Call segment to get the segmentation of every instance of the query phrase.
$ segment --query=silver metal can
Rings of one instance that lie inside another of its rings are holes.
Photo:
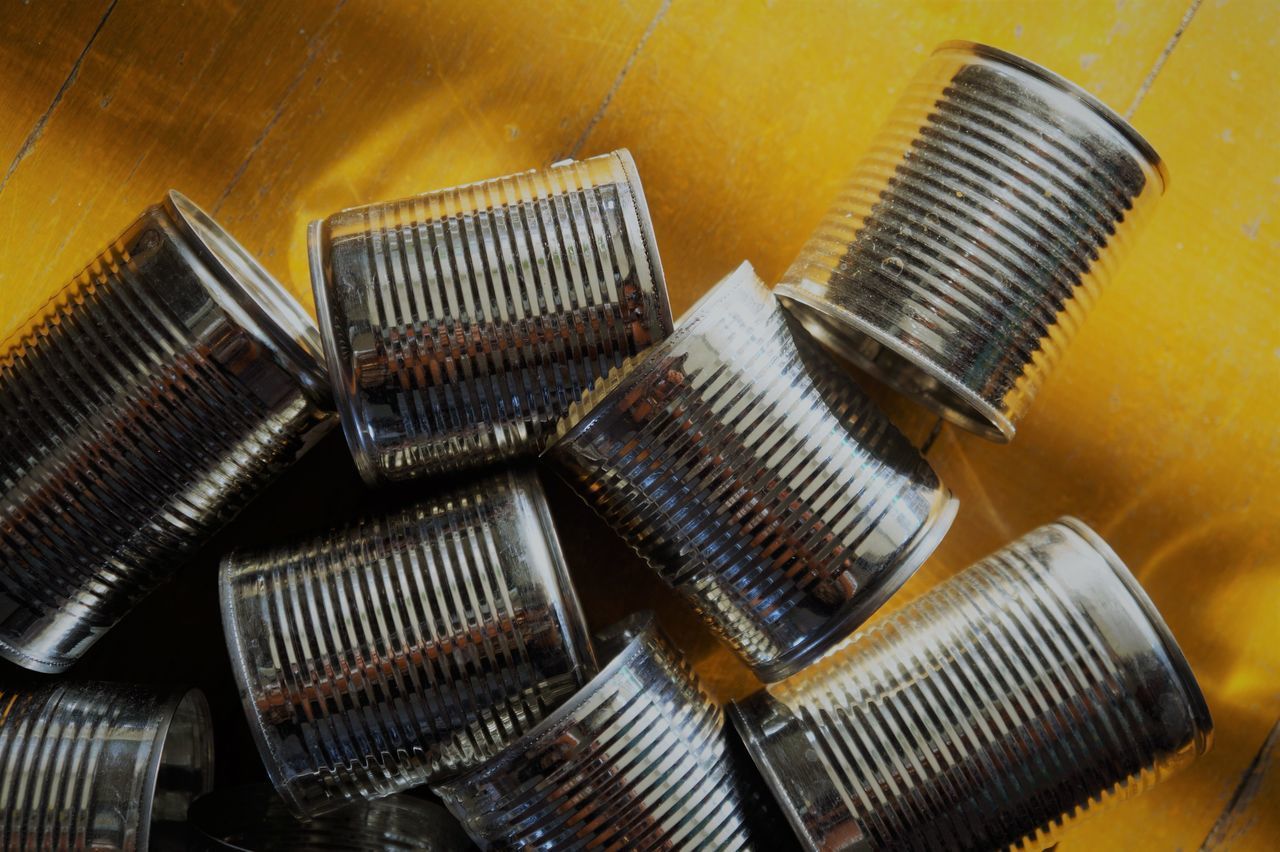
[[[348,442],[363,478],[371,485],[536,454],[554,424],[581,392],[614,367],[670,333],[671,319],[664,278],[643,193],[630,153],[623,151],[404,199],[347,210],[311,225],[309,242],[317,308],[329,358],[330,374]]]
[[[734,704],[729,713],[806,847],[816,850],[1046,848],[1073,820],[1102,806],[1135,795],[1206,751],[1213,728],[1207,705],[1185,658],[1149,598],[1107,544],[1079,520],[1064,519],[1030,533],[937,587],[798,676]]]
[[[843,638],[877,609],[930,555],[955,516],[956,501],[921,456],[826,355],[793,334],[786,315],[747,263],[718,284],[683,318],[672,336],[613,373],[574,405],[546,452],[568,481],[662,577],[698,610],[710,626],[765,681],[778,680],[798,670]]]
[[[191,800],[212,788],[213,743],[208,704],[200,691],[166,694],[148,688],[102,683],[57,683],[36,689],[0,690],[0,848],[14,852],[45,850],[118,850],[143,852],[179,835]]]
[[[724,737],[722,709],[703,691],[691,667],[659,631],[648,613],[629,617],[596,639],[606,664],[590,683],[531,731],[482,765],[432,787],[482,849],[565,849],[729,850],[749,848],[746,780],[735,771]]]
[[[171,191],[162,204],[149,209],[117,240],[0,346],[0,655],[34,671],[55,672],[67,668],[127,612],[334,423],[315,325],[289,294],[219,226],[182,195]]]
[[[524,733],[584,684],[596,669],[586,625],[568,575],[540,485],[532,474],[509,472],[400,511],[364,520],[306,543],[250,554],[233,553],[224,560],[220,581],[224,626],[244,706],[272,782],[293,811],[306,817],[332,810],[352,800],[385,796],[475,765]]]
[[[775,291],[822,344],[960,426],[1001,443],[1011,439],[1034,394],[1117,267],[1166,186],[1167,174],[1155,150],[1122,118],[1081,89],[1033,63],[996,49],[963,41],[941,45],[909,85],[888,122],[840,196]]]
[[[374,801],[356,802],[338,811],[302,821],[293,815],[268,784],[216,791],[199,799],[191,806],[188,852],[211,852],[228,849],[261,852],[276,850],[323,850],[329,852],[457,852],[471,847],[458,821],[441,806],[406,795],[394,795]]]

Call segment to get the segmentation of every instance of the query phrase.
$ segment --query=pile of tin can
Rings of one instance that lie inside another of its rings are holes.
[[[1095,531],[1069,517],[1036,529],[856,634],[933,552],[959,512],[956,496],[853,379],[867,373],[968,431],[1005,443],[1166,185],[1160,158],[1124,120],[1080,89],[1027,61],[979,44],[946,43],[931,56],[823,222],[773,290],[744,262],[674,323],[638,168],[626,151],[337,213],[310,226],[309,249],[318,323],[212,219],[176,191],[144,215],[4,344],[0,373],[0,656],[30,671],[60,674],[336,423],[369,487],[422,478],[421,499],[300,540],[225,554],[218,584],[226,645],[250,728],[273,788],[213,789],[213,730],[203,694],[57,677],[3,687],[0,720],[0,846],[6,849],[289,848],[773,849],[796,842],[811,850],[1046,847],[1086,811],[1139,792],[1207,750],[1213,728],[1204,697],[1166,625],[1129,570]],[[764,684],[752,695],[722,708],[650,614],[639,611],[592,637],[537,473],[556,471]],[[401,794],[425,785],[445,807]]]

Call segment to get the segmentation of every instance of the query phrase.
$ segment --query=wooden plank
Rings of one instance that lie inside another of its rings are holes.
[[[0,179],[13,171],[24,146],[29,148],[60,101],[59,95],[77,76],[81,59],[102,27],[114,4],[109,0],[78,2],[71,0],[40,3],[7,3],[0,17],[0,75],[5,121],[0,123]]]

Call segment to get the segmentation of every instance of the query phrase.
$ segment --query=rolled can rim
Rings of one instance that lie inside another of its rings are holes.
[[[281,771],[280,760],[267,724],[255,700],[248,669],[248,660],[235,611],[232,575],[237,554],[233,551],[224,557],[219,566],[219,595],[224,634],[228,648],[232,670],[244,711],[250,722],[249,727],[272,786],[294,815],[304,819],[311,815],[295,794],[291,781]]]
[[[541,481],[533,468],[508,468],[508,479],[514,494],[521,499],[527,494],[533,512],[545,539],[554,571],[555,588],[564,609],[566,646],[571,654],[575,668],[586,674],[580,681],[588,680],[598,672],[599,666],[586,617],[563,552]]]
[[[214,273],[211,279],[201,279],[217,303],[238,318],[243,315],[248,321],[248,330],[297,376],[304,388],[326,408],[330,407],[330,396],[319,333],[311,318],[300,305],[252,254],[201,208],[179,191],[171,189],[166,193],[164,206],[182,234],[196,250],[199,258]],[[243,268],[236,270],[228,260],[229,255]]]
[[[142,791],[137,848],[141,850],[148,849],[154,801],[157,790],[164,748],[174,720],[182,706],[189,703],[193,707],[201,725],[209,732],[212,728],[212,713],[206,697],[198,687],[185,690],[177,690],[170,694],[164,705],[163,716],[152,738],[152,747]],[[211,789],[214,765],[213,738],[209,735],[203,757],[206,770],[206,793]]]
[[[725,706],[725,712],[777,803],[785,815],[796,837],[808,852],[821,852],[805,826],[804,819],[788,792],[802,787],[810,795],[816,791],[802,779],[789,779],[786,775],[791,762],[783,760],[781,767],[767,757],[763,743],[769,739],[756,723],[754,715],[744,708],[749,703],[767,706],[772,704],[782,706],[764,689],[730,702]],[[800,727],[797,731],[808,748],[816,753],[818,745],[807,730]],[[870,852],[872,847],[860,836],[857,843],[847,848],[847,852]],[[839,796],[829,783],[823,785],[829,794]],[[812,763],[822,766],[821,761],[806,761]]]
[[[507,771],[508,765],[515,760],[533,744],[568,721],[598,692],[611,680],[643,653],[646,641],[658,637],[656,616],[648,610],[629,614],[606,630],[611,646],[606,649],[613,655],[585,685],[523,735],[509,743],[482,764],[431,785],[433,791],[448,794],[456,788],[473,785],[487,777]]]
[[[1180,684],[1190,710],[1195,728],[1197,754],[1204,754],[1211,746],[1214,725],[1208,704],[1188,661],[1163,617],[1148,594],[1128,567],[1103,538],[1084,522],[1072,516],[1063,516],[1056,523],[1074,533],[1099,554],[1140,609],[1155,633],[1162,649]]]
[[[1150,142],[1135,129],[1130,122],[1098,98],[1077,84],[1039,64],[1011,52],[986,44],[969,40],[955,39],[942,42],[934,50],[932,55],[954,52],[976,56],[1002,63],[1050,85],[1081,103],[1123,136],[1139,155],[1160,177],[1162,193],[1168,189],[1169,175],[1166,164]]]
[[[823,656],[875,613],[914,575],[942,541],[954,522],[960,502],[946,486],[942,486],[942,499],[935,506],[898,563],[867,592],[852,599],[846,610],[828,622],[824,629],[808,641],[772,663],[753,668],[753,672],[764,684],[775,683],[795,674]]]
[[[779,283],[773,290],[784,306],[794,302],[839,324],[828,328],[832,336],[822,335],[821,339],[833,339],[831,344],[841,356],[949,422],[996,443],[1007,444],[1016,436],[1016,426],[1008,415],[969,388],[948,370],[921,351],[906,344],[893,335],[849,310],[814,296],[793,284]],[[848,345],[849,334],[839,326],[849,326],[854,333],[870,338],[943,386],[970,408],[969,412],[958,411],[953,407],[909,388],[885,373],[857,354],[856,347]],[[810,325],[803,312],[793,312],[808,331]]]
[[[633,155],[627,148],[620,148],[611,152],[621,165],[632,194],[632,202],[640,228],[646,254],[650,262],[650,269],[656,294],[659,300],[659,317],[665,337],[670,335],[674,328],[674,324],[667,285],[653,226],[651,213]]]
[[[385,479],[373,461],[373,448],[370,437],[361,426],[361,416],[354,368],[349,359],[341,357],[333,325],[333,314],[330,303],[331,281],[329,259],[329,219],[311,221],[308,227],[308,249],[310,273],[318,325],[327,364],[328,378],[344,435],[359,474],[367,486],[374,487],[384,484]]]

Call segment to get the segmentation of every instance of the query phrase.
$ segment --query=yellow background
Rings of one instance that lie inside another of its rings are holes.
[[[1280,712],[1279,430],[1280,354],[1277,205],[1280,194],[1280,5],[1266,0],[1106,0],[1078,2],[587,2],[422,5],[416,2],[192,2],[4,0],[0,22],[0,326],[13,328],[171,185],[212,211],[308,305],[311,301],[304,249],[305,223],[347,205],[394,197],[628,146],[645,182],[676,313],[745,257],[775,281],[813,227],[910,74],[936,43],[953,37],[985,41],[1048,65],[1127,112],[1169,164],[1173,183],[1148,230],[1007,448],[946,428],[929,455],[963,502],[955,528],[904,598],[1041,522],[1072,512],[1095,526],[1135,570],[1178,636],[1209,697],[1217,725],[1215,749],[1189,772],[1079,827],[1062,849],[1199,848],[1272,849],[1280,842],[1280,784],[1264,772],[1233,799]],[[739,695],[750,685],[742,670],[705,642],[697,642],[698,665],[721,695]],[[918,441],[933,422],[908,404],[879,391],[896,420]]]

